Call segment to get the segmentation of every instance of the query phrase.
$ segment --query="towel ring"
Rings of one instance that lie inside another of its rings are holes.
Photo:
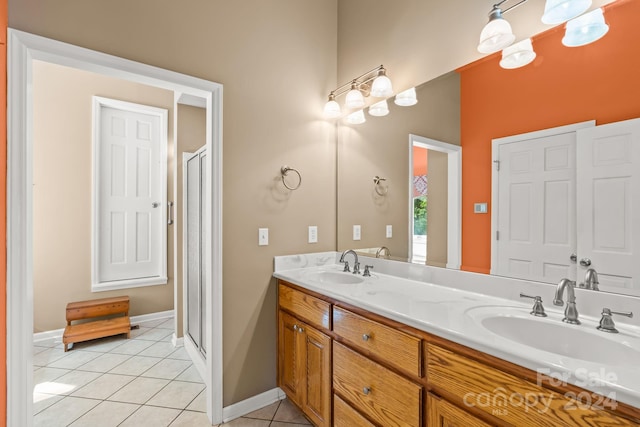
[[[387,195],[388,191],[388,187],[382,187],[380,184],[381,182],[386,181],[386,178],[382,178],[376,175],[373,179],[375,185],[374,186],[375,190],[378,195],[383,196]]]
[[[280,171],[281,173],[281,177],[283,184],[287,189],[291,190],[295,190],[299,188],[302,180],[300,172],[297,169],[289,167],[285,165],[286,166],[282,166]],[[299,181],[297,185],[292,187],[287,184],[285,178],[288,174],[289,171],[293,171],[298,177],[298,181]]]

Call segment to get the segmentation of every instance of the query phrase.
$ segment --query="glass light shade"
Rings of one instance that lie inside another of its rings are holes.
[[[353,88],[347,93],[345,101],[345,106],[350,109],[356,109],[364,107],[365,103],[364,97],[360,91],[355,88]]]
[[[325,104],[324,111],[324,117],[330,119],[336,118],[340,116],[341,114],[341,110],[340,106],[335,100],[331,99]]]
[[[359,110],[352,113],[347,116],[346,121],[351,124],[361,124],[365,122],[366,120],[363,110]]]
[[[406,90],[397,94],[394,101],[395,104],[401,106],[410,106],[414,105],[418,102],[415,87]]]
[[[609,27],[605,22],[602,9],[601,7],[568,22],[567,21],[565,35],[562,40],[563,45],[570,47],[582,46],[593,42],[604,36],[608,32]]]
[[[382,74],[375,78],[372,84],[371,91],[371,96],[385,98],[389,97],[393,94],[393,90],[391,81],[386,75]]]
[[[373,116],[385,116],[390,113],[389,112],[388,106],[386,100],[385,100],[372,104],[369,108],[369,114]]]
[[[592,5],[592,0],[547,0],[545,4],[545,9],[541,19],[543,23],[555,25],[565,22],[585,12]]]
[[[502,59],[500,62],[500,67],[507,69],[513,69],[522,67],[532,62],[535,58],[536,54],[533,49],[532,43],[530,37],[506,48],[502,52]]]
[[[515,39],[511,26],[507,21],[502,18],[494,18],[487,23],[481,32],[479,44],[477,48],[479,52],[487,54],[496,52],[512,44]]]

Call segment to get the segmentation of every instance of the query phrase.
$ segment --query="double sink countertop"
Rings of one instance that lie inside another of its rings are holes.
[[[614,334],[598,331],[599,317],[580,315],[581,325],[570,325],[562,322],[563,308],[550,305],[551,298],[545,298],[547,318],[531,316],[532,301],[507,299],[514,294],[503,297],[428,282],[424,280],[432,267],[413,266],[391,261],[368,258],[360,259],[376,266],[369,277],[343,272],[343,265],[337,263],[338,252],[276,257],[274,276],[304,288],[402,323],[415,328],[558,379],[562,383],[572,384],[621,402],[640,408],[640,327],[616,322],[619,333]],[[463,274],[466,281],[474,276],[484,276],[480,280],[486,280],[486,276],[460,272],[447,272],[447,274]],[[409,278],[380,272],[396,273],[403,270],[412,272]]]

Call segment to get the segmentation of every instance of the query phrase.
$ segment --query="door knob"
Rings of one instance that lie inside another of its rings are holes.
[[[592,263],[590,259],[588,258],[582,258],[580,261],[580,265],[584,267],[589,267],[591,264]]]

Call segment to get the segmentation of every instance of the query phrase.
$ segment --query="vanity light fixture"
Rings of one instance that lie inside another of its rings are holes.
[[[335,99],[339,96],[346,93],[345,107],[349,109],[360,109],[365,106],[365,102],[364,98],[369,96],[385,98],[392,96],[393,92],[391,81],[386,75],[386,70],[383,65],[379,66],[359,76],[347,83],[330,92],[329,99],[324,108],[324,116],[327,118],[336,118],[341,116],[342,112],[339,105]]]
[[[363,110],[358,110],[346,116],[346,121],[351,124],[361,124],[366,122],[366,119]]]
[[[477,48],[479,52],[488,54],[496,52],[512,44],[515,39],[511,26],[501,15],[514,7],[507,9],[503,12],[499,6],[508,0],[503,0],[494,5],[489,15],[489,21],[484,27],[481,33],[479,43]],[[520,4],[527,0],[523,0]]]
[[[329,99],[324,108],[324,114],[325,118],[338,118],[341,114],[341,109],[339,104],[335,101],[335,97],[334,92],[330,92]]]
[[[553,25],[563,23],[584,13],[592,5],[592,0],[546,0],[544,13],[541,19],[543,23]]]
[[[608,32],[609,27],[605,22],[602,8],[599,8],[578,17],[567,22],[566,27],[565,35],[562,40],[563,45],[570,47],[576,47],[585,45],[593,42],[603,37]]]
[[[388,105],[386,100],[385,100],[372,104],[369,108],[369,114],[373,116],[379,117],[388,115],[389,113]]]
[[[582,46],[597,40],[605,35],[610,27],[605,23],[602,8],[583,14],[592,5],[592,0],[546,0],[544,13],[541,19],[544,24],[559,24],[567,21],[565,35],[561,42],[568,47]],[[489,21],[482,30],[478,47],[478,52],[490,54],[503,49],[500,66],[507,69],[519,68],[532,62],[536,56],[530,39],[526,39],[512,46],[511,45],[515,39],[511,26],[502,16],[507,12],[528,1],[529,0],[501,0],[494,5],[489,15]],[[502,11],[501,6],[508,1],[518,1]]]
[[[356,81],[354,80],[351,85],[351,89],[347,93],[345,100],[345,106],[350,109],[356,109],[361,108],[365,106],[365,102],[364,97],[362,93],[358,88]]]
[[[527,38],[502,50],[502,59],[500,62],[500,67],[507,69],[513,69],[525,66],[533,61],[536,57],[536,53],[534,52],[531,39]]]
[[[399,106],[410,106],[414,105],[418,102],[415,87],[411,88],[397,94],[395,97],[394,103]]]

